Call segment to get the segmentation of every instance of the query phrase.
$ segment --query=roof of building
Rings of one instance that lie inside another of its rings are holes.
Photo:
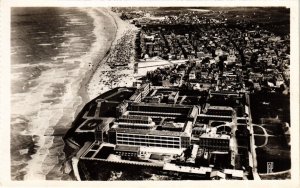
[[[134,101],[140,94],[141,96],[141,92],[138,92],[138,91],[134,93],[129,99],[129,100],[133,100]]]
[[[116,145],[115,150],[115,151],[119,151],[132,152],[139,152],[139,147],[137,146],[121,145]]]
[[[135,103],[131,105],[134,106],[144,106],[159,107],[163,107],[168,108],[166,107],[181,108],[190,108],[193,106],[189,105],[173,104],[158,104],[154,103],[156,104],[149,103],[145,103],[141,102],[142,103]]]
[[[189,112],[189,117],[192,117],[193,118],[197,116],[198,114],[198,107],[194,106],[193,106]]]
[[[150,86],[150,84],[148,83],[143,83],[140,88],[143,89]]]
[[[233,118],[231,116],[223,115],[216,115],[204,114],[202,113],[197,116],[199,117],[213,117],[226,118]]]
[[[241,170],[228,169],[224,169],[224,173],[226,174],[230,174],[234,177],[244,178],[243,177],[243,171]]]
[[[172,136],[179,137],[187,134],[184,134],[184,132],[170,131],[163,130],[161,131],[157,130],[153,130],[137,129],[133,129],[123,128],[115,127],[117,128],[113,128],[115,129],[117,133],[126,133],[135,134],[150,135],[167,136]]]
[[[185,166],[178,166],[174,164],[169,163],[165,163],[163,167],[163,170],[174,171],[186,173],[197,174],[203,174],[203,175],[207,173],[208,172],[212,172],[212,168],[206,167],[202,167],[198,168]]]
[[[101,130],[107,127],[108,125],[109,124],[115,120],[115,118],[110,118],[111,117],[107,118],[93,119],[88,119],[83,122],[76,130],[76,132],[93,132],[95,129],[100,130]]]
[[[221,90],[223,91],[211,91],[210,94],[213,95],[225,95],[229,94],[234,95],[238,95],[240,94],[235,91],[227,91]]]
[[[120,117],[119,120],[136,120],[147,121],[151,120],[151,117],[147,116],[137,115],[124,115]]]
[[[184,127],[184,123],[180,123],[170,122],[166,122],[163,124],[163,128],[183,128]]]
[[[211,178],[215,177],[219,177],[223,179],[225,179],[226,175],[223,173],[219,171],[212,171],[210,176]]]
[[[209,106],[208,109],[211,110],[228,110],[232,111],[234,109],[232,107],[226,106]]]
[[[228,135],[222,134],[218,134],[214,131],[210,131],[212,132],[203,133],[200,137],[201,138],[209,138],[220,139],[224,139],[229,140],[230,138],[230,136]]]
[[[178,94],[179,96],[179,91],[172,91],[169,96],[168,99],[174,99]]]
[[[184,132],[185,133],[187,134],[185,135],[190,135],[190,134],[192,131],[193,126],[193,122],[191,121],[187,121],[185,125]]]
[[[151,159],[158,160],[163,160],[164,158],[164,156],[159,154],[154,153],[152,154],[151,154],[149,158]]]

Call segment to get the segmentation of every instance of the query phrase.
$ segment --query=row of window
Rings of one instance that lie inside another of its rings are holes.
[[[130,156],[136,156],[136,153],[122,152],[116,152],[117,155]]]
[[[179,142],[180,140],[179,138],[171,139],[173,138],[165,137],[136,137],[120,136],[119,135],[116,137],[124,139],[130,139],[145,140],[153,140],[157,141],[161,140],[170,141]]]
[[[153,119],[155,118],[159,118],[164,117],[170,119],[176,119],[176,117],[183,116],[182,114],[173,114],[157,113],[152,114],[146,113],[141,112],[143,113],[137,113],[130,111],[129,114],[132,115],[145,115],[149,116]]]
[[[120,124],[119,127],[122,128],[133,128],[138,129],[136,128],[141,129],[150,129],[152,127],[154,126],[146,125],[142,125],[138,124],[140,125],[131,124],[123,125],[125,124]]]
[[[121,136],[117,136],[120,138],[129,139],[133,139],[146,140],[144,139],[149,140],[161,140],[174,141],[178,141],[179,143],[180,139],[179,138],[171,139],[173,138],[163,137],[151,137],[153,138],[149,137],[133,137]]]
[[[144,136],[146,135],[136,135],[122,134],[118,133],[117,136],[118,137],[127,138],[142,139],[147,139],[162,140],[176,141],[180,141],[180,138],[178,137],[166,137],[160,136],[150,135]]]
[[[144,129],[149,129],[154,127],[154,124],[141,124],[129,123],[123,124],[124,123],[118,125],[119,128],[130,128],[137,129],[142,128],[142,129],[146,128]]]
[[[202,144],[217,144],[228,145],[229,144],[229,140],[214,139],[201,139],[200,142]]]
[[[158,114],[162,116],[167,116],[167,115],[171,116],[178,115],[184,115],[183,113],[179,113],[178,111],[178,113],[174,112],[162,112],[146,111],[130,111],[129,114],[132,115],[138,115],[142,114],[143,115],[145,114],[149,116],[150,114],[150,116],[154,114],[156,114],[154,115]]]
[[[133,106],[129,108],[131,109],[130,110],[134,111],[138,111],[153,112],[158,113],[156,112],[169,113],[182,113],[186,114],[188,113],[190,109],[188,108],[171,108],[173,107],[167,108],[162,108],[150,106]]]
[[[216,115],[231,116],[232,115],[232,111],[226,110],[213,110],[209,109],[207,113],[207,114],[212,115]]]
[[[143,120],[129,119],[119,119],[119,124],[125,123],[129,123],[144,124],[148,124],[152,122],[149,120]]]
[[[135,142],[150,143],[157,143],[168,144],[172,144],[176,145],[181,143],[179,141],[177,142],[168,141],[158,140],[144,140],[130,139],[126,139],[118,138],[117,141],[122,141],[131,142]]]
[[[119,127],[132,126],[130,127],[134,126],[139,127],[137,126],[144,127],[142,126],[147,127],[153,126],[153,125],[149,123],[150,124],[146,123],[148,124],[144,123],[143,124],[141,123],[118,123]]]
[[[138,146],[157,147],[173,148],[180,148],[180,145],[179,144],[175,145],[169,144],[151,143],[135,142],[129,142],[121,141],[117,141],[117,144],[133,145]]]
[[[222,150],[224,151],[229,150],[229,146],[225,146],[211,145],[207,144],[209,145],[200,145],[200,147],[205,148],[217,149]]]

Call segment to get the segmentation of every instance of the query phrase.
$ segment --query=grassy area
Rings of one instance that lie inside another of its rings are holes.
[[[267,146],[268,148],[277,149],[281,149],[288,150],[288,146],[286,142],[286,140],[284,136],[275,136],[277,137],[270,136],[272,137],[268,137],[268,141]]]
[[[268,124],[262,125],[267,131],[268,134],[277,135],[282,135],[283,133],[282,124],[274,123],[272,124]]]
[[[261,173],[266,173],[267,171],[267,162],[273,162],[274,165],[273,172],[278,172],[288,170],[291,168],[290,151],[284,150],[275,149],[271,149],[267,147],[262,147],[264,148],[256,148],[257,158],[258,168],[258,172]]]
[[[265,138],[266,140],[265,136],[259,136],[255,135],[254,137],[255,141],[255,145],[258,146],[260,146],[264,144],[265,142]]]
[[[260,134],[264,135],[264,132],[262,128],[258,126],[253,126],[254,135],[255,134]]]
[[[277,116],[281,117],[280,121],[290,123],[290,100],[289,96],[284,95],[276,93],[255,92],[257,93],[255,93],[250,95],[252,120],[253,122],[258,124],[261,123],[259,118],[271,118],[269,117],[276,118],[276,115]],[[265,126],[271,129],[275,129],[275,126],[271,126],[267,125]],[[267,102],[270,105],[266,105]]]

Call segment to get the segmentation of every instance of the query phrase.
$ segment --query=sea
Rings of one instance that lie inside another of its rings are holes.
[[[11,133],[11,180],[73,180],[64,164],[67,155],[63,152],[64,144],[62,138],[64,134],[70,127],[78,111],[89,99],[85,92],[86,83],[94,68],[104,57],[108,50],[110,42],[114,40],[115,34],[117,29],[107,9],[86,8],[42,7],[11,8]]]

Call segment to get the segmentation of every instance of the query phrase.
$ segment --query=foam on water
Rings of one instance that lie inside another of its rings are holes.
[[[59,28],[73,28],[62,33],[57,33],[52,36],[48,33],[43,31],[36,32],[43,35],[47,33],[49,40],[40,42],[37,41],[36,45],[41,45],[40,49],[46,49],[53,50],[52,43],[59,52],[52,56],[39,60],[16,62],[12,60],[12,83],[14,83],[12,89],[12,139],[20,142],[15,143],[12,140],[12,150],[15,145],[20,149],[12,154],[12,179],[40,180],[41,179],[70,179],[70,177],[66,176],[62,168],[65,155],[63,151],[64,144],[62,138],[51,136],[56,128],[64,129],[68,129],[75,117],[75,110],[85,101],[77,94],[81,87],[82,80],[91,70],[90,64],[97,64],[105,55],[109,47],[107,44],[113,41],[116,27],[113,23],[113,19],[102,9],[79,9],[93,19],[94,30],[74,32],[76,28],[88,24],[76,12],[68,11],[59,12],[59,17],[67,18],[67,23]],[[12,55],[19,55],[24,51],[24,46],[16,42],[12,47],[17,54]],[[96,37],[90,47],[83,43],[90,42],[89,36],[94,36]],[[25,53],[23,58],[36,58],[36,54],[31,54]],[[58,45],[50,41],[62,39]],[[45,39],[41,36],[32,36],[38,40]],[[71,24],[77,25],[74,28],[66,25]],[[24,139],[24,144],[19,140]]]
[[[47,43],[41,43],[43,44],[38,44],[36,45],[43,46],[50,46],[55,44]]]
[[[53,129],[64,114],[64,108],[70,108],[75,109],[82,101],[81,97],[76,96],[77,92],[79,89],[79,84],[73,84],[76,83],[80,83],[80,71],[75,69],[66,73],[65,69],[56,67],[42,73],[42,75],[36,81],[40,84],[32,89],[30,98],[27,95],[27,99],[19,105],[30,106],[35,106],[39,109],[37,115],[31,117],[31,127],[28,127],[27,135],[39,135],[41,136],[40,140],[36,144],[39,148],[35,154],[31,156],[33,160],[30,160],[26,169],[27,174],[24,179],[45,179],[45,175],[50,171],[45,169],[45,161],[47,161],[47,168],[52,168],[57,162],[55,159],[51,164],[47,158],[49,154],[48,149],[52,146],[54,137],[50,136],[44,136],[43,134],[49,129]],[[52,98],[55,99],[59,98],[60,99],[59,103],[41,103],[41,102]],[[70,122],[75,117],[71,115],[67,118]],[[58,88],[61,87],[62,83],[64,87],[60,93]],[[67,121],[65,126],[69,125]]]
[[[80,88],[80,84],[87,71],[89,71],[89,67],[87,62],[95,62],[102,54],[103,40],[105,35],[109,36],[110,31],[103,31],[103,23],[107,18],[95,9],[86,9],[88,15],[93,18],[95,27],[93,33],[97,36],[95,41],[89,51],[79,58],[65,58],[62,64],[52,64],[51,69],[43,71],[40,76],[36,79],[38,85],[30,89],[30,96],[26,93],[22,94],[18,94],[18,98],[23,100],[18,101],[16,107],[17,111],[13,112],[18,114],[25,109],[21,106],[31,106],[38,110],[37,112],[31,109],[26,109],[29,111],[24,114],[32,114],[30,124],[27,128],[27,135],[40,135],[40,140],[36,143],[37,149],[35,154],[31,155],[32,159],[28,161],[28,166],[25,167],[25,172],[27,173],[24,178],[28,180],[47,179],[47,175],[54,169],[58,171],[51,175],[51,179],[59,179],[63,173],[60,168],[54,168],[56,166],[60,166],[63,164],[59,164],[62,160],[64,156],[63,151],[63,141],[59,139],[60,144],[53,148],[53,145],[55,137],[51,136],[44,136],[44,133],[53,131],[58,126],[68,129],[74,118],[75,112],[78,106],[82,104],[82,98],[77,94]],[[67,44],[72,46],[74,45],[81,46],[80,42],[82,38],[75,35],[69,34]],[[46,102],[50,99],[56,99],[60,102]],[[70,56],[67,52],[57,55],[60,56]],[[46,101],[45,103],[41,103],[41,101]],[[64,118],[63,122],[59,121]],[[59,87],[64,86],[63,89]]]
[[[72,33],[72,30],[55,36],[60,36],[65,39],[60,43],[60,47],[64,47],[63,44],[68,44],[73,48],[63,49],[59,53],[47,60],[42,60],[36,63],[12,62],[12,68],[13,72],[12,77],[13,86],[12,101],[12,151],[14,151],[14,145],[21,149],[12,153],[12,179],[22,179],[31,180],[46,179],[49,172],[53,170],[55,166],[62,166],[61,162],[64,158],[63,148],[64,144],[62,139],[51,136],[51,132],[56,128],[64,128],[68,129],[74,119],[75,112],[78,106],[82,104],[82,98],[78,96],[78,92],[81,86],[80,84],[86,73],[90,69],[87,62],[91,62],[101,47],[101,44],[94,44],[98,41],[93,41],[93,45],[89,47],[82,42],[91,42],[85,36],[90,35],[91,30],[83,31],[79,34]],[[57,171],[52,173],[51,178],[58,179],[63,175],[61,169],[57,167]],[[88,12],[89,16],[93,15],[92,19],[104,19],[90,12],[96,12],[96,10],[81,10],[79,11]],[[61,16],[70,20],[78,13],[70,11],[70,13]],[[12,48],[18,53],[24,50],[22,45],[16,45]],[[37,43],[41,48],[45,48],[53,44],[50,39],[49,43]],[[71,21],[67,24],[73,23],[78,25],[82,17],[77,15],[76,21]],[[63,60],[59,62],[50,62],[56,60],[63,57]],[[33,54],[26,53],[23,55],[29,57]],[[43,30],[38,34],[47,34]],[[48,37],[52,39],[56,39],[61,37]],[[50,133],[50,136],[45,136],[45,133]],[[20,138],[25,139],[22,144]],[[94,30],[100,30],[96,26]],[[19,141],[15,144],[14,140]]]

